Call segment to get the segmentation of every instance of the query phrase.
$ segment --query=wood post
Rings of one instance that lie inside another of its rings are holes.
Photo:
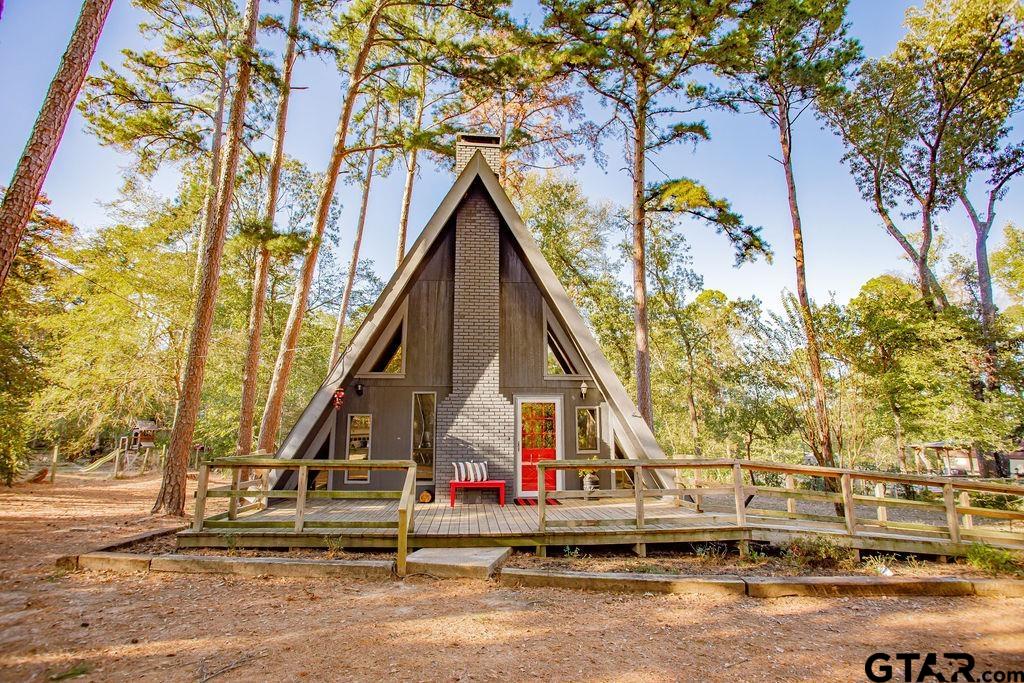
[[[238,505],[239,499],[236,494],[238,493],[241,472],[241,468],[233,467],[232,472],[231,491],[232,495],[229,500],[228,515],[228,520],[235,520],[237,516]]]
[[[120,477],[123,464],[122,459],[124,451],[119,448],[116,452],[114,460],[114,468],[112,476],[113,479],[116,479]]]
[[[888,521],[886,505],[882,501],[877,508],[877,520],[881,522],[886,522]],[[876,482],[874,486],[874,493],[875,497],[881,499],[885,498],[886,491],[884,482]]]
[[[55,477],[57,468],[59,452],[59,445],[55,444],[53,448],[51,463],[51,466],[49,474],[49,483],[52,484],[55,482]]]
[[[966,508],[971,506],[970,493],[967,491],[961,491],[959,495],[959,502],[960,506]],[[969,529],[973,528],[973,515],[969,514],[964,514],[962,524],[963,528]]]
[[[856,521],[851,476],[847,473],[843,473],[840,478],[841,484],[845,522],[847,531],[849,535],[856,535]]]
[[[785,511],[789,514],[793,515],[797,514],[797,500],[791,496],[787,496],[785,500]],[[785,474],[785,486],[786,490],[797,490],[797,478],[791,474]]]
[[[270,470],[264,468],[260,477],[261,479],[261,505],[260,509],[266,509],[269,504],[269,500],[266,495],[269,491],[269,482]]]
[[[299,466],[297,489],[295,520],[294,531],[298,533],[302,532],[304,523],[304,511],[306,500],[306,490],[308,483],[308,465]]]
[[[956,508],[956,499],[952,484],[947,483],[943,485],[943,495],[946,513],[948,529],[951,541],[956,544],[960,544],[960,534],[958,516]]]
[[[209,477],[209,466],[204,463],[200,467],[197,486],[195,510],[193,522],[193,531],[201,531],[203,526]]]
[[[703,496],[699,494],[694,496],[695,512],[699,513],[703,512]],[[700,488],[700,469],[694,469],[693,482],[693,488]]]
[[[634,482],[636,517],[636,528],[641,531],[644,527],[644,518],[645,514],[644,505],[643,465],[634,465]]]
[[[144,452],[144,455],[139,470],[139,474],[145,474],[148,469],[150,459],[151,455],[151,448],[147,447]]]
[[[397,547],[396,562],[396,569],[398,576],[403,577],[406,575],[407,565],[408,543],[409,520],[407,511],[403,506],[399,506],[398,513]]]
[[[736,522],[738,526],[745,526],[746,522],[745,507],[745,499],[743,481],[743,473],[740,463],[733,463],[733,479],[736,515]]]
[[[538,470],[538,529],[540,533],[545,533],[546,529],[546,470],[538,464],[537,468]]]

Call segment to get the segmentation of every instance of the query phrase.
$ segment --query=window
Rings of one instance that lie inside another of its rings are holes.
[[[403,357],[403,340],[404,324],[400,324],[384,348],[377,360],[371,368],[371,372],[375,373],[390,374],[401,374],[404,368]]]
[[[571,363],[567,354],[550,328],[548,326],[546,336],[546,363],[545,374],[549,376],[569,375],[573,375],[577,374],[575,369]]]
[[[346,459],[354,461],[368,460],[370,456],[372,415],[357,415],[353,414],[348,416],[348,422],[346,452]],[[365,483],[369,481],[369,470],[346,470],[345,482]]]
[[[435,411],[436,394],[417,392],[413,394],[412,409],[412,458],[417,464],[417,480],[432,480],[434,476]]]
[[[597,407],[577,407],[576,412],[576,427],[577,453],[597,453],[599,449],[599,420]]]

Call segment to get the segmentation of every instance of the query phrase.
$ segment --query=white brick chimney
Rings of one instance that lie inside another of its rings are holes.
[[[456,141],[456,152],[455,175],[459,176],[476,151],[480,151],[493,171],[497,174],[500,164],[500,139],[497,135],[485,134],[470,134],[464,133],[458,135]]]

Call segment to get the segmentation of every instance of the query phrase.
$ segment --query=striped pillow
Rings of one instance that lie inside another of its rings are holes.
[[[487,480],[487,464],[484,462],[456,462],[452,464],[455,470],[454,481],[462,481],[477,482]]]

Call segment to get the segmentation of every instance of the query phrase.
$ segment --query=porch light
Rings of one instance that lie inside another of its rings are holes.
[[[580,391],[581,399],[585,399],[588,391],[588,387],[585,381],[582,381],[580,387]]]
[[[355,386],[355,388],[357,395],[362,396],[364,392],[364,386],[361,382],[357,382]]]

